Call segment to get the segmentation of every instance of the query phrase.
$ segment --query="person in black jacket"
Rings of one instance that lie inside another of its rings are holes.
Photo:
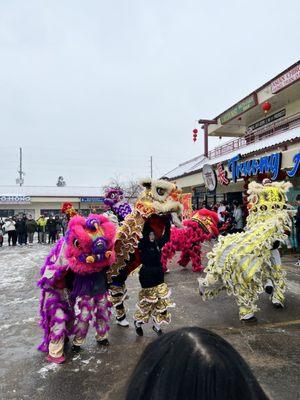
[[[166,224],[164,233],[160,239],[156,236],[149,222],[146,222],[143,232],[143,237],[139,244],[139,251],[142,263],[139,273],[139,280],[142,288],[139,294],[139,298],[136,311],[134,314],[134,323],[137,335],[142,337],[143,333],[142,324],[147,323],[151,317],[153,321],[153,329],[158,335],[162,335],[161,325],[165,323],[169,324],[171,320],[171,315],[167,308],[175,306],[169,299],[171,293],[166,283],[164,283],[164,274],[161,259],[161,250],[164,245],[170,238],[170,223]]]
[[[27,238],[26,219],[27,221],[26,216],[22,218],[20,215],[17,220],[15,225],[17,236],[18,243],[21,247],[21,245],[26,245],[27,243]]]
[[[57,227],[57,223],[53,217],[53,216],[50,215],[48,220],[46,224],[46,229],[48,233],[49,237],[48,240],[48,244],[52,243],[52,244],[56,242]]]

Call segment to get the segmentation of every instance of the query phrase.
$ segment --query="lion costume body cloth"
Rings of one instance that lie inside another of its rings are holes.
[[[191,260],[192,265],[192,269],[195,273],[204,269],[201,258],[202,250],[202,243],[207,241],[207,242],[218,236],[219,232],[217,226],[219,219],[217,213],[206,209],[201,209],[193,213],[190,219],[185,220],[183,223],[184,230],[174,226],[171,230],[171,236],[169,242],[162,248],[162,263],[165,271],[167,268],[167,264],[173,258],[177,251],[180,251],[180,256],[178,264],[185,268]]]
[[[239,309],[240,319],[245,320],[252,318],[258,309],[256,304],[259,294],[263,292],[268,284],[272,287],[271,294],[272,303],[283,305],[286,286],[286,274],[281,265],[281,261],[277,245],[286,241],[287,235],[291,228],[291,221],[287,209],[285,193],[292,184],[281,182],[271,182],[267,180],[261,184],[250,182],[248,191],[249,214],[244,232],[229,235],[224,237],[219,236],[219,241],[208,255],[209,262],[205,270],[206,275],[204,279],[199,278],[200,293],[204,300],[212,298],[225,289],[228,295],[234,295]]]
[[[141,264],[141,259],[138,247],[140,241],[143,237],[143,230],[146,221],[158,239],[162,238],[166,229],[172,218],[176,222],[182,214],[182,205],[180,202],[180,192],[175,185],[167,181],[161,180],[150,180],[144,180],[141,184],[144,189],[134,205],[132,212],[126,216],[117,231],[117,236],[115,244],[116,261],[110,268],[108,272],[110,285],[110,300],[115,307],[117,320],[122,322],[126,317],[126,312],[124,304],[127,291],[125,282],[129,274]]]
[[[109,321],[111,304],[108,299],[108,285],[106,273],[107,269],[115,260],[114,246],[116,230],[115,225],[104,216],[90,214],[87,219],[74,213],[71,217],[65,237],[61,238],[54,248],[52,249],[41,270],[41,277],[37,285],[41,288],[40,309],[41,320],[40,324],[44,331],[43,343],[39,346],[40,351],[48,352],[50,357],[54,360],[63,357],[65,339],[70,335],[74,335],[73,343],[79,346],[83,344],[91,321],[95,327],[97,340],[103,339],[109,329]]]

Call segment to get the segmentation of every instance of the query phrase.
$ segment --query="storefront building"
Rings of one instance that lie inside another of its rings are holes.
[[[234,138],[200,156],[181,164],[164,176],[175,183],[186,193],[191,193],[194,207],[199,208],[203,202],[210,204],[226,200],[230,202],[235,199],[241,202],[248,182],[253,179],[260,181],[266,177],[275,180],[290,180],[293,184],[293,188],[289,193],[289,200],[294,204],[296,196],[300,191],[300,61],[295,64],[212,120],[206,120],[204,128],[208,137],[218,136],[221,141],[230,136]]]
[[[100,188],[86,187],[45,187],[15,186],[0,186],[0,217],[6,217],[25,213],[27,215],[31,214],[36,220],[41,215],[49,216],[50,215],[60,215],[60,211],[61,207],[64,202],[71,202],[75,209],[79,210],[83,214],[87,214],[91,212],[103,212],[103,196],[100,195]]]

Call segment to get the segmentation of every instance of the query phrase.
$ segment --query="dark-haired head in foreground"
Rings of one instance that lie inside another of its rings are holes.
[[[226,341],[216,334],[207,330],[195,327],[183,328],[166,334],[148,345],[144,351],[130,379],[127,391],[126,400],[268,400],[262,389],[246,363],[236,350]]]

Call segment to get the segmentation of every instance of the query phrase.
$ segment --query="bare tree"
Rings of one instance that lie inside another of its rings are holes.
[[[125,187],[125,195],[128,199],[129,201],[132,200],[136,199],[141,192],[142,189],[140,184],[139,183],[136,179],[130,179],[127,183]]]
[[[63,177],[64,176],[59,176],[57,181],[56,186],[61,187],[67,186],[66,185],[66,183]]]
[[[116,176],[112,178],[111,178],[108,184],[103,186],[102,189],[104,191],[108,188],[119,188],[123,190],[125,198],[130,202],[131,201],[135,200],[141,191],[142,189],[137,179],[133,178],[132,178],[127,181],[121,181],[120,176]]]

